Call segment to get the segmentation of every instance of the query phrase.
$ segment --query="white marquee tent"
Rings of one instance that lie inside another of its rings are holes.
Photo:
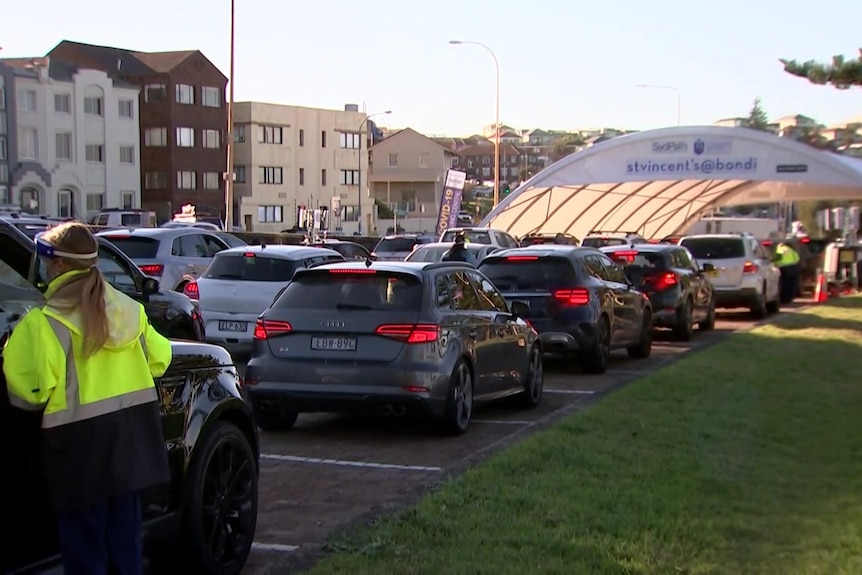
[[[706,211],[728,204],[752,204],[823,199],[862,199],[862,160],[822,151],[798,142],[756,130],[711,126],[693,126],[653,130],[614,138],[558,161],[536,175],[512,192],[483,220],[482,225],[505,230],[518,237],[534,232],[569,233],[582,238],[592,230],[637,232],[649,238],[660,238],[682,232]]]

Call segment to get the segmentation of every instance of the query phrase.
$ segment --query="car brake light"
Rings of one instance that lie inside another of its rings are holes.
[[[186,284],[183,289],[182,293],[191,299],[195,300],[199,300],[199,288],[198,283],[193,281]]]
[[[617,251],[613,252],[614,259],[622,260],[628,263],[631,263],[635,261],[635,257],[639,254],[637,251],[632,250],[630,251]]]
[[[292,327],[288,322],[275,320],[258,319],[253,333],[253,339],[264,340],[277,336],[283,335],[292,331]]]
[[[574,289],[565,289],[555,291],[553,295],[556,300],[563,305],[574,306],[587,305],[590,300],[590,291],[584,288],[576,288]]]
[[[436,341],[439,338],[440,326],[432,324],[385,324],[380,326],[374,331],[377,335],[399,340],[409,344],[420,343],[428,343]]]
[[[256,257],[256,254],[253,252],[247,252],[242,255],[247,258],[252,258]]]
[[[755,263],[751,262],[745,262],[743,268],[743,274],[754,274],[758,272],[759,268]]]
[[[339,268],[335,269],[330,269],[328,273],[335,274],[375,274],[377,270],[367,269],[342,269]]]
[[[509,261],[531,261],[538,260],[538,256],[508,256],[506,259]]]
[[[675,273],[671,272],[667,272],[658,275],[648,276],[644,279],[657,290],[661,290],[669,288],[678,284],[678,279]]]
[[[800,239],[801,244],[802,243],[810,243],[811,239],[808,237],[804,237]]]
[[[761,242],[764,247],[768,247],[773,245],[773,242],[770,240],[765,240]]]
[[[146,264],[138,267],[144,274],[152,276],[161,276],[163,272],[164,266],[159,264]]]

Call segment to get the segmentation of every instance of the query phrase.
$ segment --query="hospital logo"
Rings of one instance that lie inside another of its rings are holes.
[[[692,150],[697,157],[705,154],[712,155],[729,155],[732,151],[732,140],[728,139],[709,139],[705,141],[699,138],[692,143]]]
[[[705,143],[701,140],[699,139],[694,142],[693,147],[694,153],[697,155],[702,155],[705,150]]]

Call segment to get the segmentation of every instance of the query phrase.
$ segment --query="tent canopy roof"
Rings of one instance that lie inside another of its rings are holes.
[[[481,225],[505,230],[518,237],[535,232],[551,233],[564,232],[582,238],[592,230],[637,232],[649,238],[660,238],[682,232],[707,211],[727,204],[752,204],[823,199],[862,199],[862,160],[818,150],[810,146],[765,132],[747,129],[713,126],[690,126],[646,131],[614,138],[562,159],[537,174],[511,193],[483,220]]]

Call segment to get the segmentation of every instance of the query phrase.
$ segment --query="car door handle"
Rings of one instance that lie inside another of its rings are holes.
[[[195,266],[195,264],[191,263],[187,263],[187,267],[190,268],[194,268]]]

